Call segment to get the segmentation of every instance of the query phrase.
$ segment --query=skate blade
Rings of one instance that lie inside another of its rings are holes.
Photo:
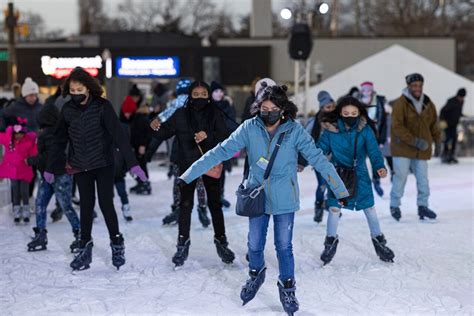
[[[175,271],[179,271],[183,269],[183,265],[175,265],[173,269]]]
[[[72,271],[72,274],[76,274],[74,273],[86,270],[90,268],[90,267],[89,263],[88,265],[86,265],[82,267],[78,268],[80,269],[74,269],[73,267]]]
[[[47,249],[46,246],[40,246],[39,248],[37,247],[30,247],[28,248],[28,252],[33,252],[42,251]]]

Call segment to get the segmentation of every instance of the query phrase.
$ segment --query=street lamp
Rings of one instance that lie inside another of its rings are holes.
[[[288,8],[285,8],[281,10],[280,15],[284,20],[288,20],[291,19],[292,15],[292,11]]]
[[[318,9],[319,13],[323,14],[323,15],[327,13],[328,13],[329,9],[329,5],[327,3],[323,2],[324,3],[319,4],[319,8]]]

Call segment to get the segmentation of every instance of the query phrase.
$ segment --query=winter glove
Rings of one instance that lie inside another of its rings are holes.
[[[427,150],[429,147],[429,143],[425,140],[420,138],[416,138],[415,141],[415,147],[420,150],[423,151]]]
[[[52,184],[54,182],[55,178],[54,174],[46,171],[43,174],[43,176],[46,182],[50,184]]]
[[[180,189],[187,185],[187,184],[183,179],[179,178],[177,178],[176,183],[176,184]]]
[[[139,178],[140,180],[144,182],[148,180],[148,179],[145,173],[142,168],[138,165],[135,165],[137,166],[133,166],[130,170],[130,173],[135,176]]]

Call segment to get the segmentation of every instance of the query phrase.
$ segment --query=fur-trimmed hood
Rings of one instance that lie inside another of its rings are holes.
[[[321,127],[323,131],[326,130],[330,132],[337,133],[339,133],[341,128],[344,124],[342,120],[340,119],[339,119],[335,122],[321,122]],[[367,124],[367,119],[364,117],[360,117],[357,127],[357,131],[361,131],[368,123]]]

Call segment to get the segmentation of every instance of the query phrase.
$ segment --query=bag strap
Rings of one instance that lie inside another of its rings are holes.
[[[354,146],[353,166],[356,167],[357,165],[357,144],[359,133],[356,129],[355,143]]]

